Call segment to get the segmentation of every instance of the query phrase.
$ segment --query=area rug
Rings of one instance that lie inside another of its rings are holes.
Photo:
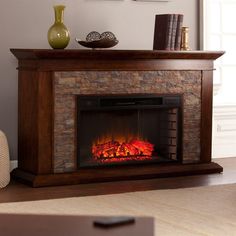
[[[19,213],[73,215],[122,215],[145,216],[153,216],[155,219],[155,236],[163,235],[180,236],[187,235],[192,236],[199,235],[230,236],[236,235],[236,184],[230,184],[228,185],[223,185],[180,189],[147,191],[127,193],[107,195],[79,197],[58,199],[12,203],[4,203],[0,204],[0,213]]]

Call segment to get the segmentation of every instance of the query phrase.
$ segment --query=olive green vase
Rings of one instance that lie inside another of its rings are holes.
[[[63,5],[58,5],[54,6],[55,17],[55,21],[53,25],[49,28],[48,33],[48,41],[50,45],[53,49],[62,49],[66,48],[70,40],[70,35],[69,31],[63,22],[64,18],[64,12],[65,6]]]

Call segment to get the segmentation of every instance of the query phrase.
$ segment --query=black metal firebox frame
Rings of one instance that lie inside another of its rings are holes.
[[[83,137],[80,136],[81,112],[88,111],[108,111],[131,110],[137,110],[154,109],[152,110],[161,109],[177,109],[177,141],[176,162],[182,162],[182,127],[183,123],[182,118],[183,107],[182,102],[182,94],[150,94],[146,95],[140,94],[133,94],[131,95],[78,95],[77,98],[77,156],[78,168],[90,167],[92,166],[81,166],[80,158],[84,158],[80,156],[80,142]],[[150,164],[150,162],[144,162],[135,162],[125,163],[127,162],[119,163],[115,163],[114,165],[121,165],[146,163]],[[113,164],[109,164],[108,166],[112,166]],[[99,167],[98,165],[93,167]],[[159,161],[158,163],[163,163]],[[106,166],[108,165],[101,165]]]

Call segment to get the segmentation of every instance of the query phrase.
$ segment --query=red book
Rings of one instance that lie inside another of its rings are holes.
[[[170,50],[171,48],[172,27],[173,25],[173,14],[163,14],[161,15],[156,15],[155,20],[154,36],[153,47],[154,50]]]

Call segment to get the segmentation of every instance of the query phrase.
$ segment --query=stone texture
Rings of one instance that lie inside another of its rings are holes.
[[[200,156],[200,129],[201,107],[201,71],[79,71],[77,72],[55,72],[54,77],[54,111],[55,115],[54,132],[54,172],[56,173],[73,171],[77,169],[76,144],[76,95],[88,95],[95,94],[99,95],[114,94],[177,94],[182,94],[183,98],[183,162],[195,162],[199,160]]]

